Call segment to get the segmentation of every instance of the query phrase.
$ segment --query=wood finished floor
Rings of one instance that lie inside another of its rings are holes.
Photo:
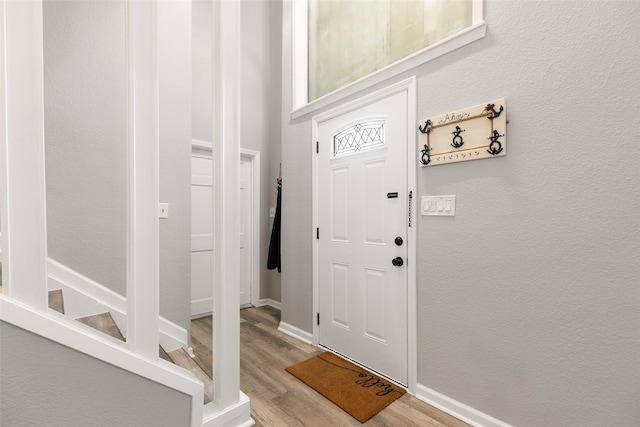
[[[280,312],[270,307],[241,309],[241,390],[251,398],[251,415],[258,426],[304,426],[313,427],[336,426],[358,426],[363,425],[336,406],[287,372],[285,368],[322,352],[322,350],[299,341],[277,330],[280,320]],[[408,394],[407,393],[364,424],[369,427],[384,426],[410,426],[463,427],[467,424],[431,406]],[[199,364],[207,373],[211,374],[211,317],[192,320],[192,345]]]

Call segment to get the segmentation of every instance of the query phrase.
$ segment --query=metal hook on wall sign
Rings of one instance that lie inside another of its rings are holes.
[[[420,126],[418,127],[421,133],[425,134],[429,134],[430,133],[432,124],[431,120],[426,120],[424,126]]]
[[[498,131],[494,129],[493,134],[493,135],[487,138],[491,140],[491,142],[487,151],[489,153],[495,156],[499,154],[503,149],[501,144],[498,140],[499,138],[504,136],[504,134],[500,135]]]
[[[495,107],[495,104],[491,104],[491,103],[486,106],[485,110],[491,114],[486,117],[491,120],[492,120],[500,116],[500,115],[504,110],[504,108],[501,104],[499,111],[496,111],[494,107]]]
[[[422,155],[421,156],[420,163],[425,166],[429,164],[431,160],[430,157],[430,153],[429,155],[430,147],[429,149],[425,143],[424,148],[424,149],[420,151]]]
[[[465,132],[465,129],[462,129],[458,126],[456,126],[456,130],[452,133],[454,136],[452,141],[451,146],[455,148],[460,148],[464,143],[463,139],[460,135],[460,133]]]

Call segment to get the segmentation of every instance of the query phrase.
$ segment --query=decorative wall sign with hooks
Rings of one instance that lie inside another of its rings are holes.
[[[502,98],[488,103],[466,108],[423,120],[418,124],[419,136],[419,161],[421,166],[428,166],[486,158],[506,156],[506,100]]]

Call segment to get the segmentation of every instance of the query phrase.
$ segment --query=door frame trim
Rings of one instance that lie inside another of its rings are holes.
[[[260,238],[260,186],[261,182],[260,177],[260,152],[248,149],[241,148],[240,158],[250,158],[252,174],[252,181],[251,222],[252,226],[251,235],[251,259],[251,275],[250,304],[258,307],[260,299]]]
[[[312,118],[311,162],[312,166],[312,257],[313,308],[312,319],[312,343],[317,346],[319,342],[319,330],[315,319],[319,309],[319,241],[316,237],[316,229],[319,220],[318,185],[318,157],[316,151],[316,143],[320,124],[336,117],[377,101],[391,96],[401,92],[407,92],[407,190],[414,193],[412,211],[414,215],[411,227],[407,226],[407,343],[408,393],[416,394],[417,376],[417,247],[416,243],[417,233],[416,213],[419,211],[416,205],[418,199],[416,191],[416,168],[417,162],[416,135],[417,111],[416,76],[409,78],[317,115]]]
[[[260,306],[260,217],[260,186],[261,182],[260,173],[260,152],[248,149],[241,148],[239,161],[242,157],[250,159],[252,170],[252,187],[252,234],[251,238],[252,246],[252,266],[251,271],[252,279],[252,283],[250,291],[251,295],[250,302],[252,306]],[[204,158],[213,160],[213,155],[212,144],[209,142],[192,139],[192,157]],[[198,304],[211,305],[213,298],[208,298],[204,300],[199,300],[194,303]],[[202,317],[203,313],[193,315],[193,309],[194,301],[191,301],[191,314],[192,318]]]
[[[193,297],[193,285],[194,275],[191,273],[190,282],[190,289],[191,293],[190,298],[190,317],[192,320],[198,318],[209,315],[213,312],[213,293],[211,296],[194,300]],[[193,139],[192,138],[191,153],[191,164],[193,164],[193,159],[196,158],[204,159],[212,162],[211,183],[211,196],[213,199],[213,147],[211,142]],[[190,257],[193,253],[193,237],[192,230],[190,230],[191,246]],[[191,187],[193,187],[193,168],[191,171]],[[193,198],[191,201],[190,209],[193,213]],[[211,214],[213,216],[213,206]],[[212,232],[212,240],[213,238],[213,230]],[[213,244],[211,249],[213,252]]]

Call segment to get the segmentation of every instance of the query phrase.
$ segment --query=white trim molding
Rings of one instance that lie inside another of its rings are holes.
[[[298,328],[294,326],[281,321],[278,328],[278,331],[297,339],[308,344],[315,345],[313,341],[313,335],[310,333]]]
[[[0,17],[2,24],[0,39],[0,100],[2,117],[0,121],[0,190],[2,217],[3,293],[41,312],[47,312],[46,276],[47,259],[46,201],[44,129],[43,3],[34,1],[30,2],[2,1],[0,5]]]
[[[212,314],[213,302],[213,297],[207,297],[191,301],[191,320],[203,317],[208,316]]]
[[[202,140],[192,139],[192,149],[202,150],[203,151],[207,151],[210,153],[212,152],[213,146],[211,142]]]
[[[427,387],[421,384],[417,384],[415,396],[419,399],[469,424],[475,427],[512,427],[511,425],[501,421],[491,416],[453,399]]]
[[[281,302],[268,298],[264,298],[266,299],[259,299],[257,304],[255,305],[256,307],[267,306],[271,307],[277,310],[281,311]]]
[[[237,403],[221,409],[212,402],[204,406],[202,427],[248,427],[256,424],[250,415],[250,400],[244,393],[240,391]]]
[[[127,302],[125,297],[116,293],[100,284],[50,258],[48,264],[49,290],[62,289],[65,301],[65,312],[69,317],[76,318],[100,313],[106,311],[110,312],[114,320],[125,336],[128,335],[126,317]],[[188,348],[188,334],[187,330],[160,316],[159,325],[160,333],[159,340],[160,345],[168,352],[180,348]]]
[[[251,267],[250,272],[251,276],[250,303],[255,306],[258,305],[260,297],[260,201],[261,181],[260,177],[261,161],[260,151],[241,148],[240,153],[242,158],[249,158],[251,163],[252,179],[251,186],[252,190],[251,211],[251,246],[252,250],[251,257]]]
[[[129,351],[125,344],[106,336],[102,336],[92,333],[91,328],[64,316],[51,316],[46,313],[39,312],[13,299],[0,295],[0,311],[2,320],[13,325],[36,334],[103,361],[188,395],[199,404],[197,406],[202,412],[203,384],[189,372],[163,360],[151,361]],[[194,419],[202,420],[202,416],[192,412],[192,426],[196,425]]]

